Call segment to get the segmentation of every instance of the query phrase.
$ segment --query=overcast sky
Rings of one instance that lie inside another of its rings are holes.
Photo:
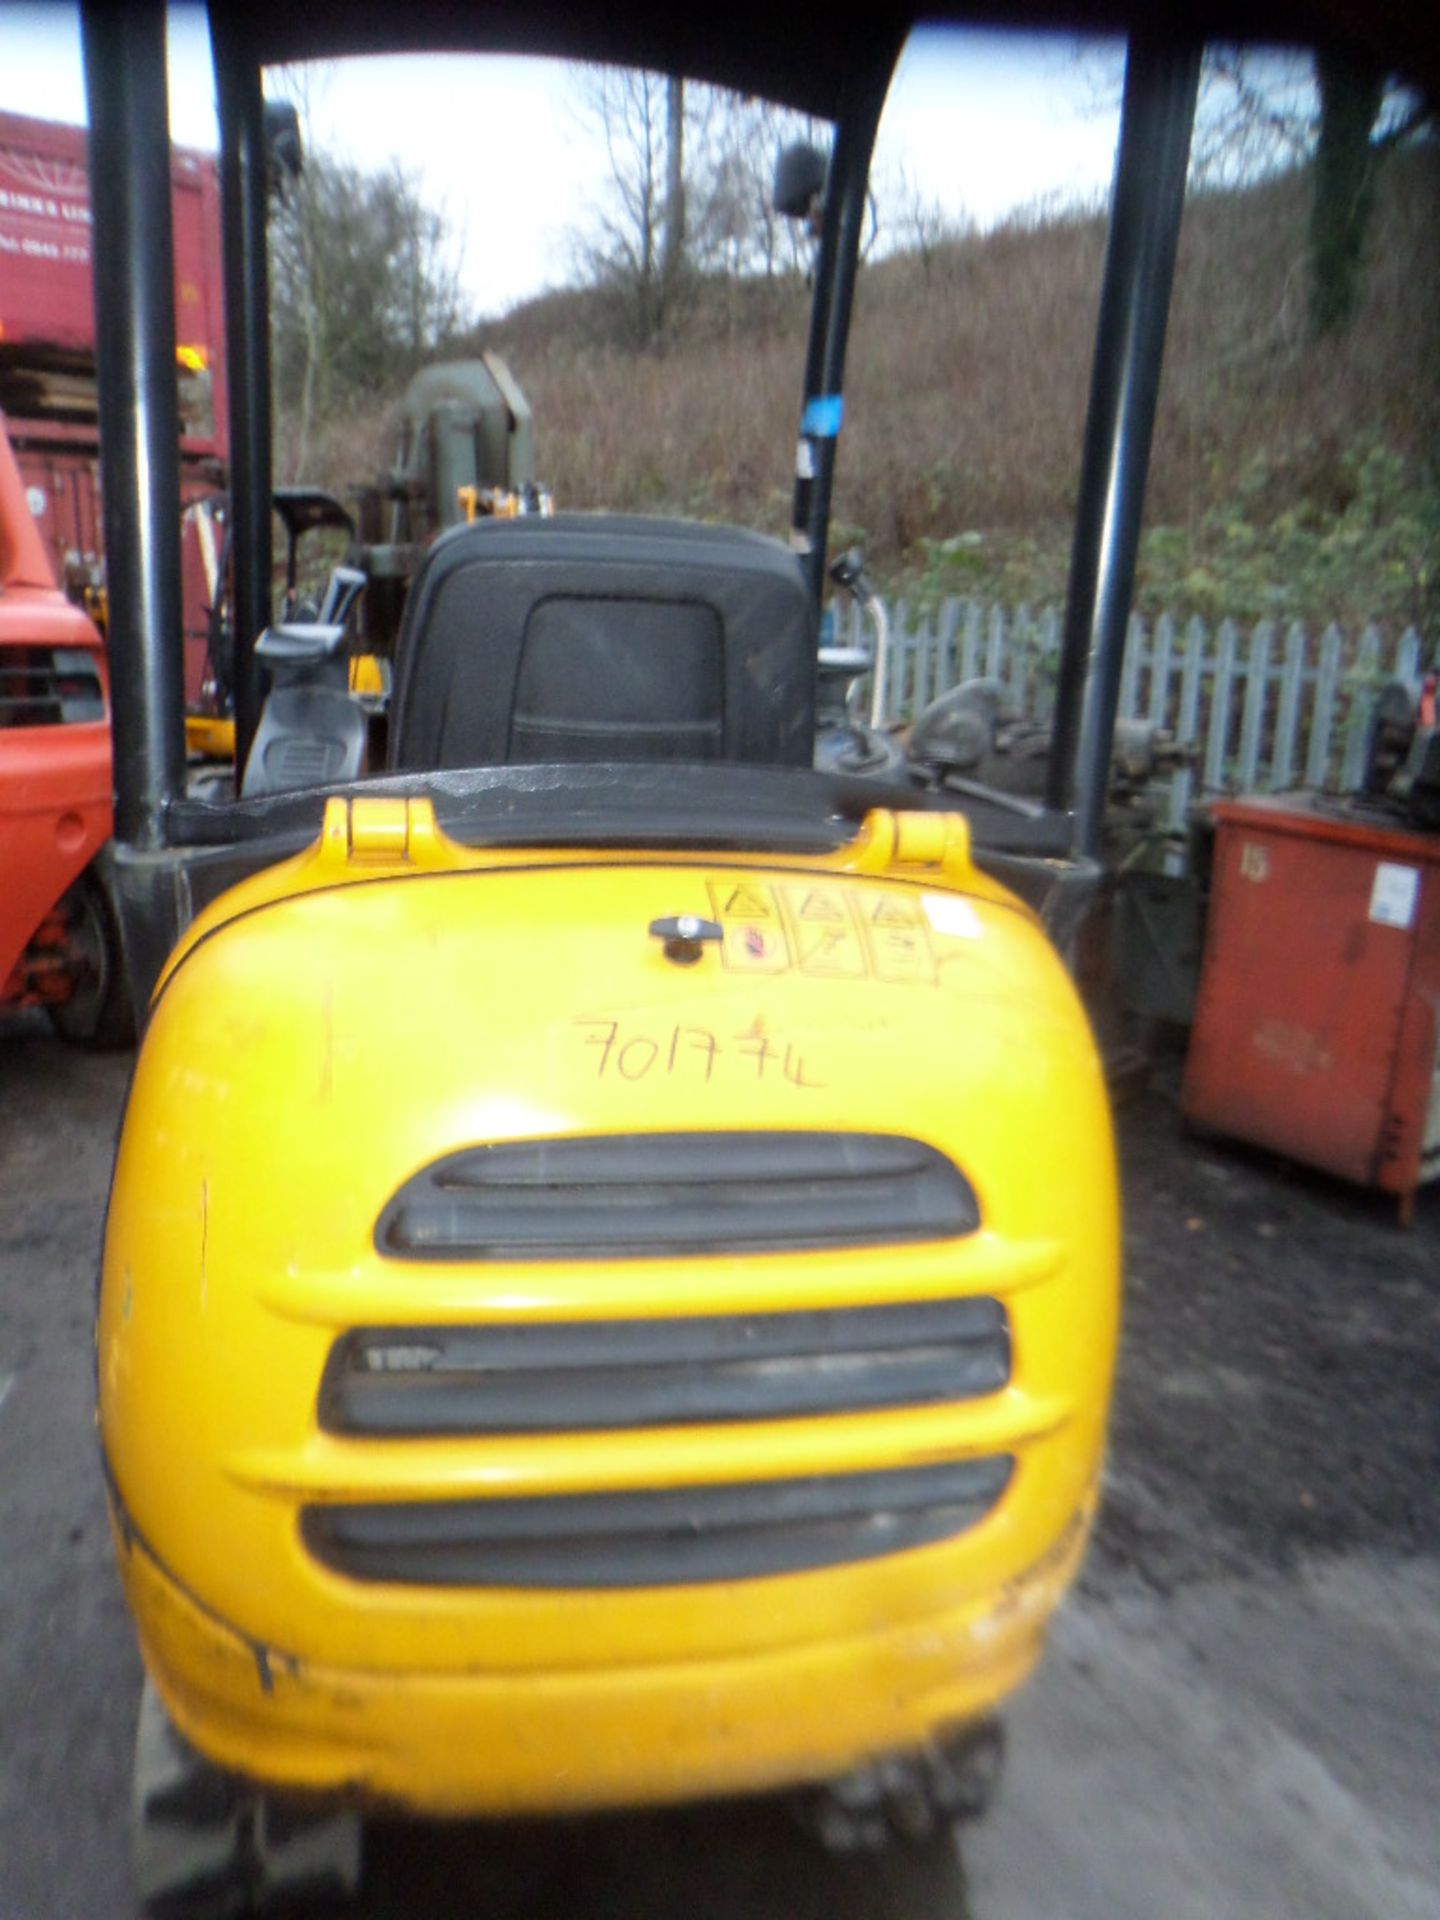
[[[309,88],[313,140],[335,154],[376,169],[396,157],[417,174],[427,199],[444,211],[464,246],[464,283],[479,312],[494,312],[567,277],[570,232],[594,198],[605,163],[579,105],[574,74],[563,66],[536,60],[478,60],[448,56],[341,62],[315,71]],[[1096,200],[1109,186],[1116,131],[1116,113],[1095,107],[1121,63],[1118,48],[1090,48],[1082,59],[1073,41],[927,31],[906,48],[882,123],[876,168],[882,192],[901,170],[915,191],[983,224],[1038,201]],[[0,108],[79,123],[85,114],[76,10],[63,0],[0,0]],[[189,4],[171,8],[171,135],[182,145],[213,148],[217,140],[204,8]]]

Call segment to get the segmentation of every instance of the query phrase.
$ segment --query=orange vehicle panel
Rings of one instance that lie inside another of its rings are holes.
[[[18,990],[13,972],[36,930],[110,836],[112,824],[111,737],[107,718],[65,724],[0,726],[0,1005]],[[42,541],[26,504],[23,484],[5,435],[0,431],[0,689],[4,688],[7,662],[19,662],[21,648],[81,649],[94,661],[108,710],[108,688],[102,644],[92,623],[57,590]]]

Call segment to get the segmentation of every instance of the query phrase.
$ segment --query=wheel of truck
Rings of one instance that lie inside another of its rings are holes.
[[[75,987],[70,999],[47,1009],[54,1031],[71,1043],[107,1051],[134,1045],[136,1031],[118,924],[113,909],[101,885],[88,874],[72,889],[65,902],[70,922],[70,948],[74,956]]]

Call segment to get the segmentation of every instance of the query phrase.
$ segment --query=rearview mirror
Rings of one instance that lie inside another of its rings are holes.
[[[268,98],[264,103],[263,121],[265,149],[271,188],[283,194],[286,183],[298,179],[303,169],[303,144],[298,113],[292,102]]]
[[[823,200],[828,172],[828,159],[819,149],[807,143],[795,143],[782,148],[777,157],[773,181],[772,198],[775,211],[786,216],[799,219],[808,219]]]

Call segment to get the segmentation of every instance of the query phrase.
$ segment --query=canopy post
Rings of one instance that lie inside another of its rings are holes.
[[[1099,852],[1138,545],[1199,78],[1200,46],[1134,38],[1129,48],[1069,582],[1046,799],[1052,809],[1075,809],[1074,850],[1092,856]]]
[[[81,15],[89,127],[89,173],[96,240],[93,271],[115,794],[115,838],[123,845],[150,852],[165,846],[167,809],[185,791],[179,454],[170,153],[166,69],[166,14],[163,0],[141,0],[121,9],[103,0],[83,0]]]
[[[842,422],[845,357],[868,198],[869,169],[877,130],[893,70],[893,57],[861,76],[849,92],[837,124],[825,196],[806,359],[792,519],[792,547],[800,555],[816,605],[823,597],[829,517],[838,436]]]
[[[233,679],[237,782],[256,730],[263,697],[262,671],[254,652],[254,642],[272,619],[273,603],[272,465],[267,237],[269,178],[261,70],[242,48],[234,31],[236,12],[221,0],[211,0],[210,19],[220,125],[222,226],[229,411]]]

